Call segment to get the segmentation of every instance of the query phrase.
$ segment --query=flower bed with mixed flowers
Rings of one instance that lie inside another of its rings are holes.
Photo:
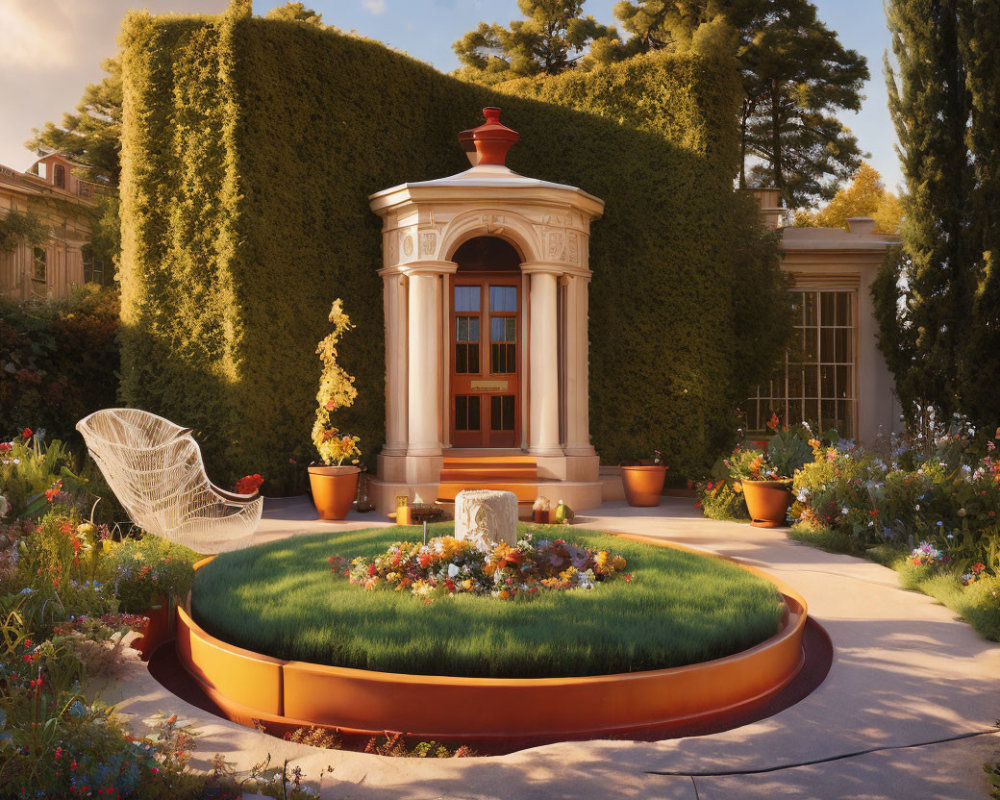
[[[529,532],[513,547],[501,542],[486,552],[451,536],[436,537],[423,544],[396,542],[385,552],[372,558],[358,557],[345,567],[345,559],[336,555],[329,558],[333,572],[368,590],[382,588],[408,592],[426,600],[463,593],[508,600],[531,597],[541,592],[594,589],[598,584],[619,577],[629,583],[633,575],[624,573],[627,563],[624,557],[606,550],[594,550],[558,539],[536,541]]]

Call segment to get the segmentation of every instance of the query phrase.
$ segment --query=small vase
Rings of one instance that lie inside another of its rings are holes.
[[[356,466],[310,466],[308,469],[313,501],[320,518],[324,520],[341,520],[345,519],[355,499],[360,468]]]

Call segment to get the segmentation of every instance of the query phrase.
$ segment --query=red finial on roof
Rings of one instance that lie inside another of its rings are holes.
[[[459,134],[459,140],[473,165],[504,165],[507,152],[520,138],[517,132],[503,125],[499,120],[501,109],[496,107],[487,107],[482,110],[486,122],[476,128],[463,131]]]

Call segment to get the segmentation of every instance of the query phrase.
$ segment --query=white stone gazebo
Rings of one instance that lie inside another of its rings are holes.
[[[603,201],[575,187],[523,177],[504,166],[505,153],[519,135],[499,123],[499,109],[488,108],[484,125],[459,135],[473,168],[447,178],[401,185],[372,194],[369,205],[383,220],[383,278],[386,333],[386,437],[370,496],[380,510],[391,510],[400,494],[422,503],[453,499],[460,488],[500,488],[514,490],[523,504],[542,494],[554,504],[561,499],[578,508],[596,507],[601,501],[598,458],[590,442],[588,396],[588,247],[591,222],[603,215]]]

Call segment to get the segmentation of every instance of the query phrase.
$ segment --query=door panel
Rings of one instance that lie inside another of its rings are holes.
[[[521,345],[519,340],[520,304],[519,275],[492,275],[480,273],[473,276],[457,274],[452,278],[452,306],[450,332],[451,354],[451,442],[457,447],[517,447],[520,442],[520,399],[519,384]]]

